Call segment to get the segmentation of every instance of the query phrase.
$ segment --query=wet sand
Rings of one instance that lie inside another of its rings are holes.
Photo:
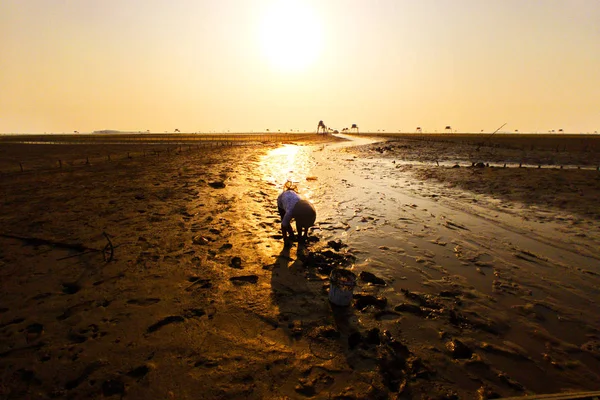
[[[600,174],[591,167],[598,152],[588,155],[590,168],[518,168],[511,153],[500,147],[482,146],[477,153],[492,152],[496,158],[473,156],[473,145],[407,140],[376,144],[377,139],[359,138],[352,142],[278,144],[208,148],[177,148],[144,156],[119,146],[109,161],[99,149],[98,161],[85,165],[78,156],[85,145],[43,147],[44,157],[79,160],[53,169],[3,173],[1,181],[0,244],[1,299],[0,304],[0,394],[6,398],[87,398],[113,396],[138,399],[235,398],[482,398],[600,388],[600,234],[597,202],[600,192]],[[287,178],[299,181],[300,191],[313,201],[319,214],[308,245],[283,248],[275,200]],[[333,307],[328,300],[328,270],[341,264],[360,275],[351,307]],[[564,150],[564,165],[575,166],[582,158],[582,152]],[[31,146],[11,144],[11,155],[32,154]],[[497,163],[497,167],[472,168],[472,162]]]

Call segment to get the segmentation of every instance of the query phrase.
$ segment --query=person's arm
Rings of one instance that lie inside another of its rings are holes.
[[[293,228],[291,226],[292,213],[290,212],[286,212],[282,220],[281,225],[282,233],[284,240],[287,239],[288,233],[292,238],[294,234]]]

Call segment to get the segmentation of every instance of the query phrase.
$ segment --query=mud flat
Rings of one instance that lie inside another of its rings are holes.
[[[74,163],[27,171],[11,170],[2,174],[0,220],[0,371],[0,394],[6,398],[87,398],[112,396],[135,399],[238,398],[480,398],[577,390],[597,390],[600,386],[600,292],[600,263],[597,207],[598,173],[592,169],[532,169],[503,192],[488,182],[504,183],[512,174],[523,174],[524,168],[471,168],[472,160],[444,143],[448,164],[410,158],[436,151],[437,142],[421,143],[422,151],[412,142],[366,143],[359,148],[321,140],[317,142],[203,148],[168,146],[158,154],[140,154],[122,146],[111,150],[110,161],[98,146],[98,162],[82,163],[85,145],[45,146],[38,152],[49,161],[74,159]],[[301,190],[317,205],[318,221],[307,246],[282,247],[275,199],[287,177],[298,181]],[[352,305],[346,308],[332,306],[327,298],[331,268],[349,268],[358,276]],[[10,144],[11,155],[32,157],[41,147]],[[562,174],[565,188],[560,190],[558,174],[539,184],[548,173]],[[584,195],[571,197],[577,189]]]

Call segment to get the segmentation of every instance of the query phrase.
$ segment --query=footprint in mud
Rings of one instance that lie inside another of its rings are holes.
[[[86,301],[75,305],[68,308],[60,315],[56,317],[57,320],[62,321],[67,319],[73,315],[74,314],[79,312],[88,310],[88,308],[95,302],[92,300],[88,301]]]
[[[44,327],[42,324],[38,323],[32,323],[26,327],[24,332],[25,334],[27,343],[33,342],[41,337],[44,331]]]
[[[146,298],[142,299],[131,299],[127,301],[127,304],[132,304],[142,306],[147,306],[158,303],[161,300],[157,298]]]
[[[25,319],[25,318],[18,317],[20,318],[16,318],[6,323],[2,324],[0,324],[0,328],[3,328],[11,325],[18,324],[26,320]]]
[[[81,286],[78,284],[74,282],[69,282],[71,283],[63,283],[62,286],[62,292],[69,295],[74,294],[81,290]]]
[[[102,367],[107,363],[99,361],[95,361],[86,366],[80,375],[76,378],[67,382],[65,385],[65,389],[70,390],[74,389],[84,382],[90,375]]]
[[[126,275],[122,272],[121,272],[117,274],[117,275],[100,280],[93,283],[93,286],[96,286],[113,281],[115,281],[119,279],[124,277]]]
[[[151,333],[155,332],[165,326],[174,323],[180,323],[185,321],[185,319],[181,316],[169,316],[164,318],[156,323],[148,327],[146,332]]]
[[[150,367],[147,365],[142,365],[132,369],[128,372],[125,374],[128,376],[135,379],[141,379],[147,375],[150,371]]]

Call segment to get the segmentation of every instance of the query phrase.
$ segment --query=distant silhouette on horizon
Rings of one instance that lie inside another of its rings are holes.
[[[320,128],[322,132],[324,134],[328,133],[327,132],[327,128],[323,121],[324,120],[320,120],[318,124],[317,131],[317,133],[318,135]]]

